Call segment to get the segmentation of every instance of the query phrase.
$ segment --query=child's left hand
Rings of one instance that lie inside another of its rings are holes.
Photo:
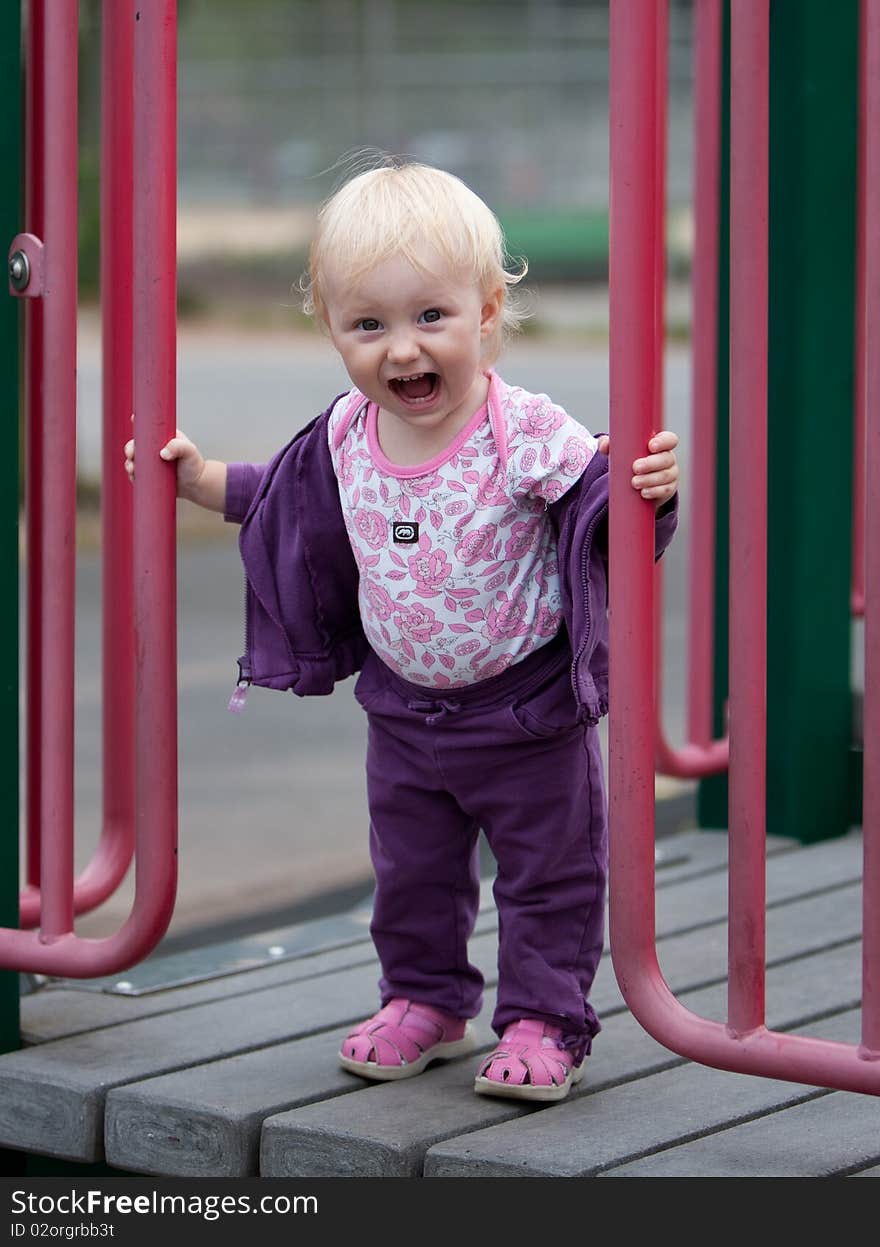
[[[674,451],[679,439],[673,431],[664,430],[652,436],[648,443],[648,455],[633,462],[632,486],[646,499],[653,500],[657,508],[672,498],[677,489],[678,467]],[[606,434],[599,438],[598,450],[607,455],[610,449],[610,438]]]

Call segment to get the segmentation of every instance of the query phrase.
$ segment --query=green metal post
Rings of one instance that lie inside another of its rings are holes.
[[[846,833],[853,819],[851,754],[850,609],[853,371],[858,1],[843,0],[831,9],[821,0],[773,0],[770,9],[770,177],[769,436],[767,832],[810,842]],[[723,777],[702,783],[698,808],[701,826],[726,826],[726,783]],[[719,369],[719,446],[727,446],[727,325],[723,325]],[[717,711],[725,697],[727,637],[718,635]],[[717,618],[726,626],[726,588],[716,585]],[[718,560],[718,582],[727,577],[726,557]],[[720,479],[727,480],[727,467],[719,458]],[[722,305],[726,319],[727,289],[723,281]]]
[[[0,790],[3,794],[4,811],[0,833],[0,926],[17,927],[19,880],[18,843],[19,828],[18,671],[18,560],[19,460],[17,450],[19,423],[19,301],[5,292],[0,297],[0,408],[2,423],[6,430],[6,452],[0,459],[0,580],[6,606],[0,617],[0,651],[5,656],[0,675]],[[15,235],[21,231],[22,175],[21,101],[22,89],[20,4],[0,4],[0,81],[3,85],[0,113],[0,238],[5,252]],[[0,970],[0,1052],[17,1049],[20,1042],[19,973]]]
[[[775,0],[771,5],[769,391],[769,458],[767,810],[769,832],[811,842],[846,833],[850,824],[850,751],[852,731],[850,580],[853,437],[855,259],[858,49],[858,0],[841,0],[831,8],[822,0]]]

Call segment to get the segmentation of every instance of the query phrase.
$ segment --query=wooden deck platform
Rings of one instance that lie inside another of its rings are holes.
[[[178,958],[153,958],[127,976],[133,987],[53,981],[22,1000],[24,1049],[0,1057],[0,1146],[80,1162],[100,1162],[127,1173],[198,1177],[455,1176],[880,1176],[880,1098],[711,1070],[684,1060],[647,1036],[623,1004],[606,951],[591,997],[603,1022],[584,1080],[566,1102],[540,1108],[476,1096],[471,1088],[477,1056],[435,1066],[414,1080],[372,1085],[338,1068],[335,1054],[347,1028],[375,1010],[378,970],[363,911],[258,938],[200,973]],[[855,834],[807,848],[774,839],[767,848],[767,1023],[771,1028],[858,1042],[859,1024],[862,836]],[[726,833],[686,831],[662,840],[657,870],[658,955],[665,979],[688,1007],[710,1018],[724,1018],[726,1007]],[[495,976],[496,920],[488,885],[470,953],[492,985]],[[481,1051],[491,1048],[492,987],[476,1025]]]

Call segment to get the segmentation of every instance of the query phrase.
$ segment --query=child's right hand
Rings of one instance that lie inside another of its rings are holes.
[[[159,452],[161,458],[175,463],[177,496],[209,510],[222,513],[225,509],[227,465],[217,460],[206,460],[196,446],[179,428],[175,434]],[[132,438],[124,445],[125,469],[132,483],[135,476],[135,442]]]
[[[195,500],[194,496],[206,466],[206,462],[197,447],[181,430],[177,429],[175,435],[160,451],[160,457],[169,461],[176,460],[177,497]],[[125,469],[132,483],[135,476],[135,442],[132,438],[124,445]]]

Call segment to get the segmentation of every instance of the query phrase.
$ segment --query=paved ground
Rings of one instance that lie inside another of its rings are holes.
[[[317,897],[325,908],[348,904],[369,885],[363,769],[364,722],[347,683],[330,698],[304,700],[255,689],[242,717],[225,712],[242,646],[242,581],[234,528],[181,503],[179,514],[180,895],[169,938],[185,938],[235,920],[245,925],[264,915],[268,926],[288,920]],[[331,347],[316,338],[183,327],[179,347],[179,422],[210,456],[230,458],[266,458],[347,383]],[[98,836],[101,791],[99,615],[100,569],[94,533],[87,524],[79,560],[77,639],[77,860],[84,865]],[[563,341],[522,340],[503,359],[503,374],[535,390],[546,390],[593,429],[607,428],[607,353],[600,347],[586,348],[571,337]],[[687,536],[688,356],[680,347],[670,352],[667,370],[668,424],[682,436],[682,526],[666,560],[667,674],[665,692],[669,730],[674,741],[683,733],[684,577]],[[79,454],[81,474],[93,477],[100,468],[100,349],[94,323],[87,318],[81,334],[79,358]],[[81,934],[99,936],[114,931],[128,912],[133,889],[129,886],[94,914],[78,921]],[[585,323],[603,308],[571,294],[555,303],[555,314]]]

